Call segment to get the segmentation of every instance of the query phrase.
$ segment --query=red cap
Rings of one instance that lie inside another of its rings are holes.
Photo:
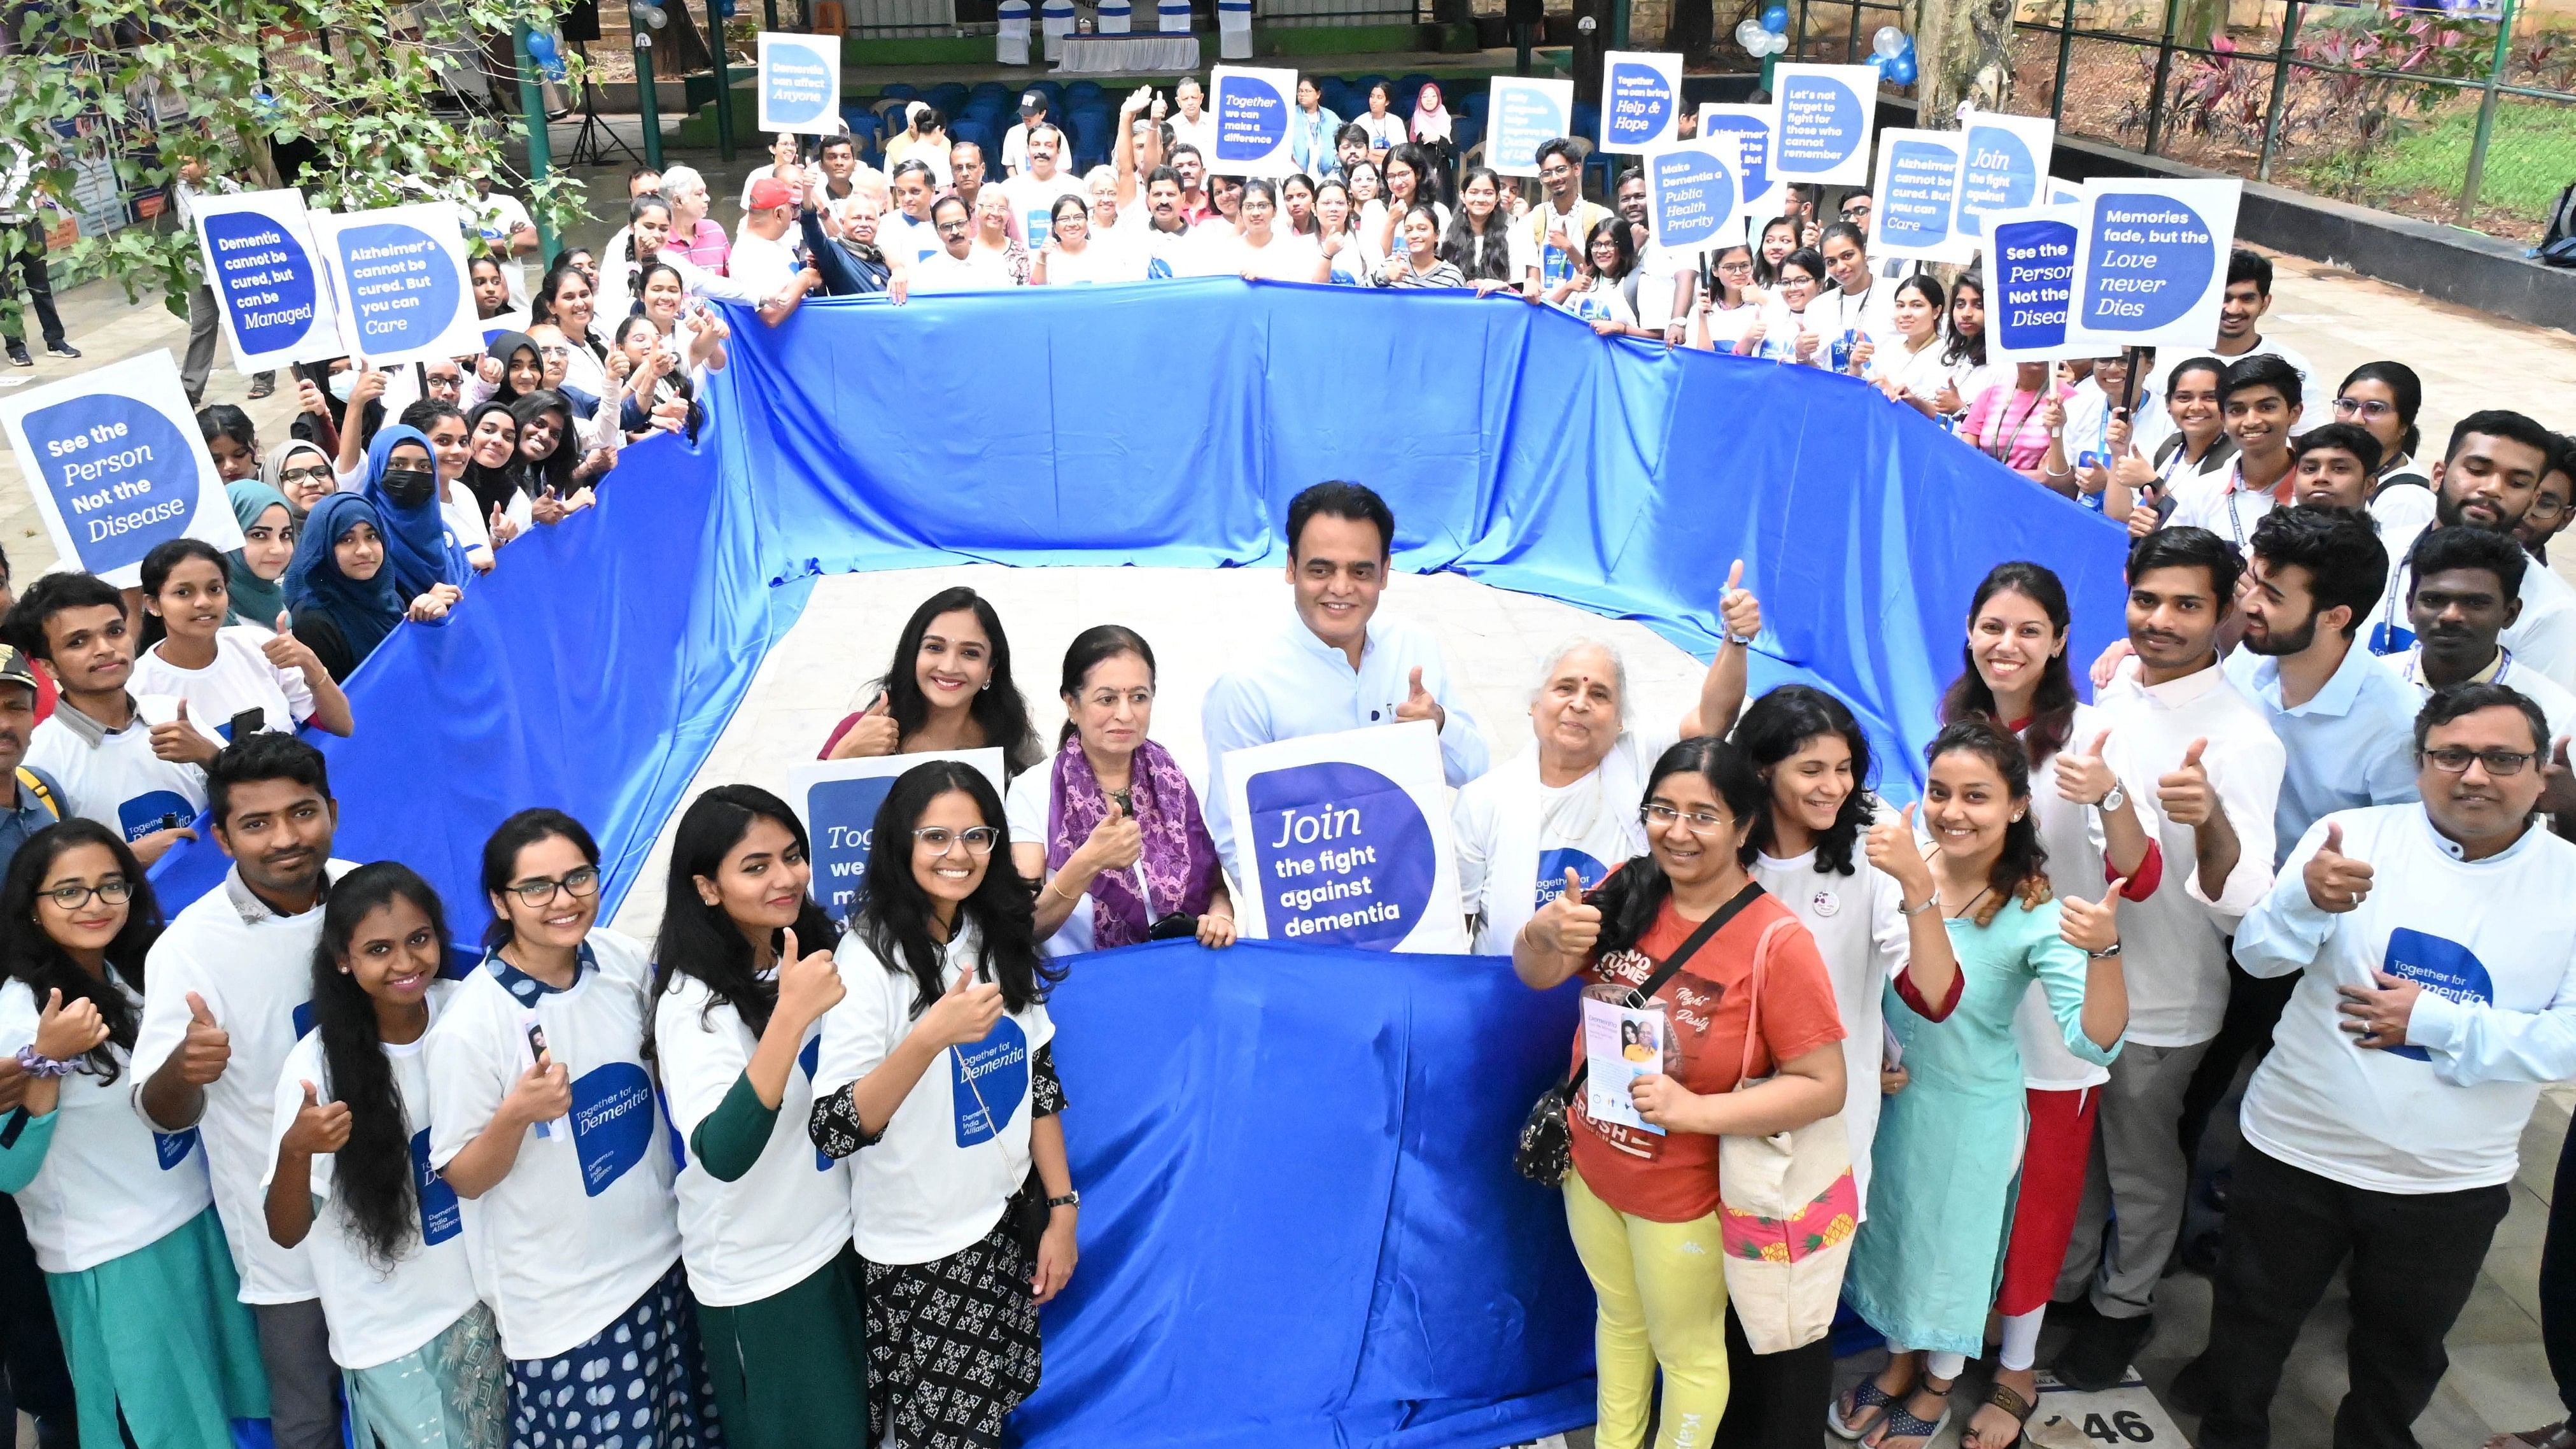
[[[795,203],[794,192],[784,183],[774,178],[763,178],[753,184],[749,192],[749,207],[753,210],[767,210]]]

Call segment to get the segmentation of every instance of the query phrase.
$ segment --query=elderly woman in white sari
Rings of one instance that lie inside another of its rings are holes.
[[[1703,680],[1699,700],[1680,720],[1677,734],[1631,726],[1626,667],[1614,645],[1590,639],[1568,642],[1554,651],[1531,694],[1532,747],[1462,788],[1453,810],[1461,888],[1475,953],[1510,956],[1514,937],[1537,909],[1566,890],[1569,873],[1589,890],[1617,865],[1646,851],[1639,811],[1651,763],[1677,739],[1722,733],[1732,724],[1746,694],[1746,649],[1760,629],[1759,604],[1740,586],[1744,566],[1738,561],[1720,603],[1724,638]]]

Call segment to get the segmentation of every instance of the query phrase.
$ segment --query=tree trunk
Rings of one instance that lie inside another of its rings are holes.
[[[1570,51],[1576,99],[1598,106],[1602,100],[1601,91],[1603,63],[1610,36],[1610,7],[1614,0],[1575,0],[1576,32]],[[1582,22],[1588,18],[1592,28],[1585,29]]]
[[[1955,129],[1957,107],[1964,101],[1986,111],[2006,111],[2013,84],[2010,44],[2013,32],[2014,0],[1917,0],[1914,30],[1918,74],[1919,126],[1929,129]]]
[[[1716,0],[1674,0],[1668,11],[1667,26],[1660,49],[1681,55],[1686,66],[1707,60],[1715,49],[1717,41]]]

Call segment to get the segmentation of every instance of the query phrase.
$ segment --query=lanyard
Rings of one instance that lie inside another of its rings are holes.
[[[2497,662],[2493,674],[2486,682],[2500,685],[2505,683],[2513,662],[2509,648],[2499,645]],[[2418,670],[2420,663],[2421,647],[2419,644],[2408,656],[2402,673],[2410,684],[2418,683]]]
[[[1994,439],[1995,448],[2001,450],[1988,449],[1989,455],[2001,461],[2008,461],[2021,430],[2026,427],[2042,401],[2043,394],[2034,394],[2018,421],[2011,416],[2009,398],[2001,411],[2000,424]]]

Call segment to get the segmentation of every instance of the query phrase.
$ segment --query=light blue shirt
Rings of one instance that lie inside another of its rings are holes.
[[[1223,757],[1230,751],[1283,740],[1396,722],[1396,710],[1410,695],[1410,670],[1420,667],[1425,690],[1441,705],[1445,718],[1439,735],[1445,778],[1454,789],[1484,774],[1490,762],[1487,743],[1449,685],[1439,643],[1428,631],[1379,615],[1371,618],[1360,664],[1355,671],[1343,651],[1322,641],[1298,619],[1211,685],[1201,706],[1209,776],[1204,806],[1211,834],[1231,872],[1236,866]]]
[[[2295,709],[2284,707],[2278,659],[2240,648],[2226,659],[2226,674],[2262,713],[2287,754],[2275,811],[2276,871],[2317,819],[2340,810],[2414,802],[2419,799],[2412,727],[2421,704],[2419,693],[2388,669],[2355,638],[2334,674],[2314,697]]]

